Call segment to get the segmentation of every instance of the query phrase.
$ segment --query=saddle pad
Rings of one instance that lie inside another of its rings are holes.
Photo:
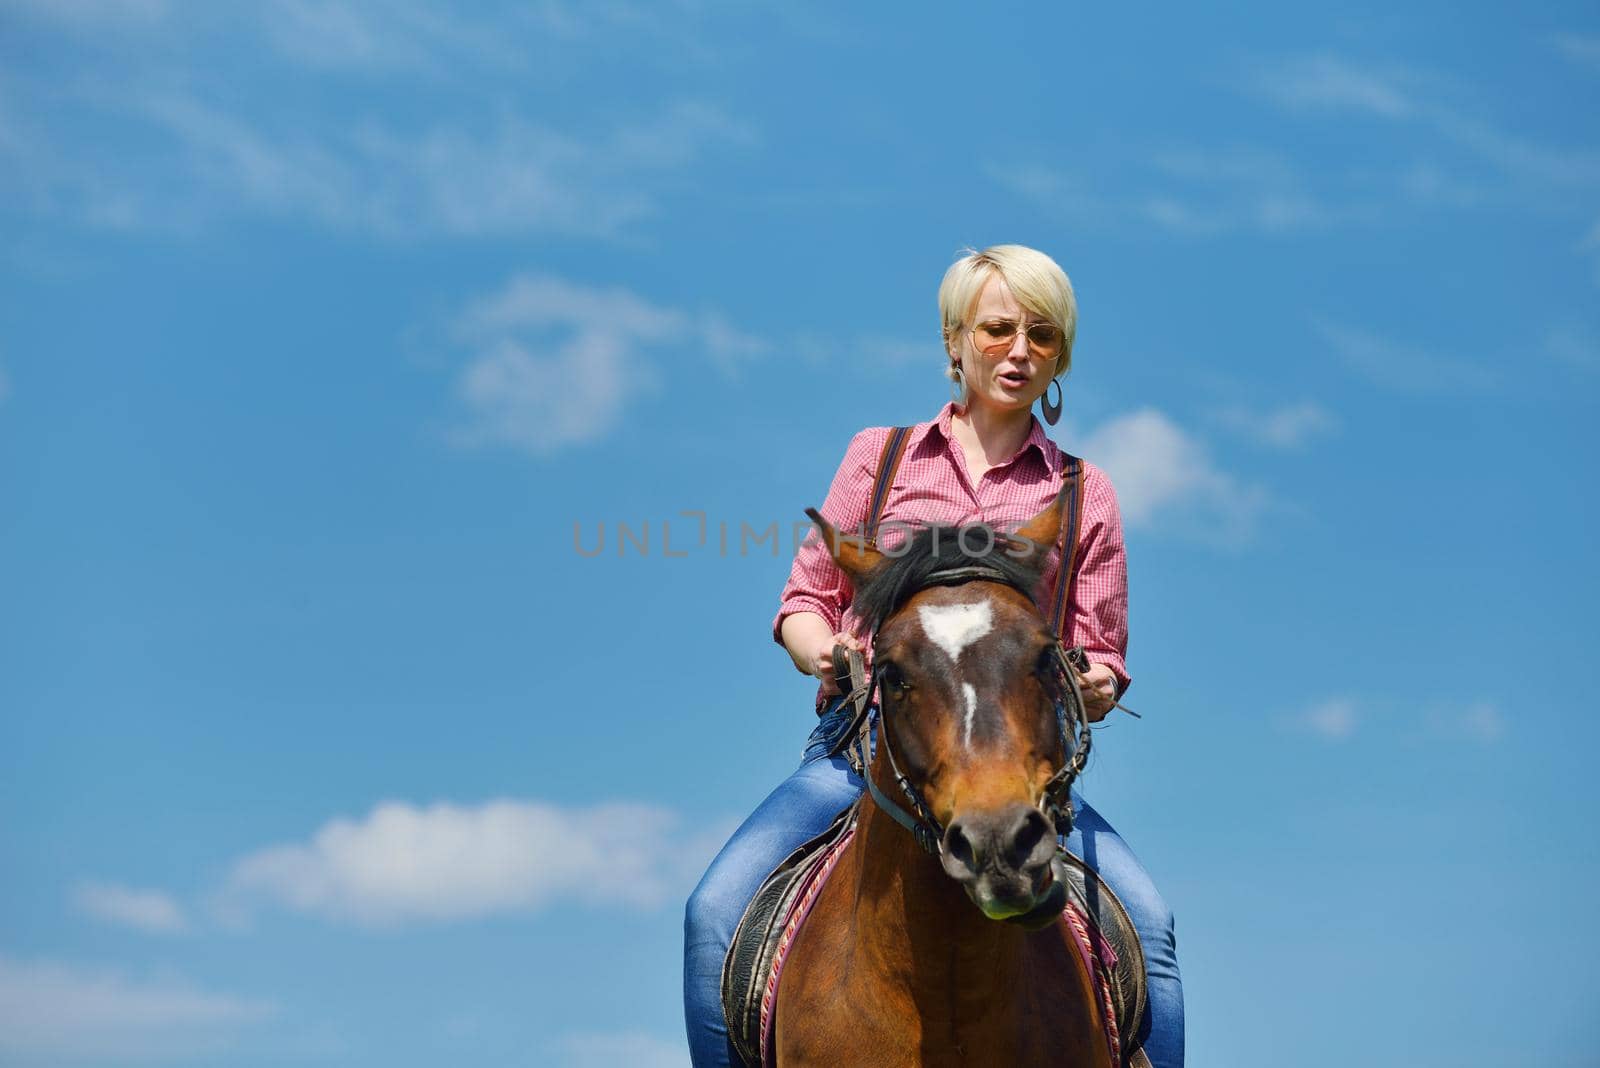
[[[1112,1064],[1121,1064],[1122,1039],[1112,992],[1111,972],[1115,965],[1115,957],[1097,931],[1093,929],[1075,902],[1069,902],[1063,910],[1062,917],[1084,962],[1085,967],[1099,1000],[1105,1024],[1105,1035]]]
[[[859,801],[839,814],[826,831],[798,847],[766,878],[747,907],[735,931],[722,971],[721,994],[730,1040],[746,1064],[761,1065],[764,1028],[770,1013],[769,989],[776,993],[774,963],[782,949],[784,953],[799,923],[789,926],[801,899],[821,879],[813,879],[823,864],[838,855],[840,846],[853,834]]]
[[[1111,1008],[1107,1018],[1124,1044],[1133,1043],[1145,1011],[1147,996],[1144,953],[1137,933],[1125,907],[1106,883],[1079,857],[1063,849],[1058,851],[1054,874],[1066,883],[1069,900],[1068,913],[1077,913],[1087,920],[1086,936],[1094,959],[1100,962],[1109,996]]]
[[[826,848],[816,864],[809,865],[803,888],[790,909],[777,942],[769,976],[764,986],[760,1008],[761,1064],[769,1068],[775,1066],[774,1032],[776,993],[783,966],[795,934],[808,916],[812,906],[843,850],[853,838],[854,826],[853,822],[843,835]]]

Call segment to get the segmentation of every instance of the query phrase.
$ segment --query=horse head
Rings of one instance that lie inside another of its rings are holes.
[[[1070,824],[1067,788],[1086,755],[1086,729],[1075,746],[1065,726],[1069,708],[1080,728],[1086,721],[1072,672],[1054,632],[1031,598],[1051,548],[1058,538],[1061,509],[1053,504],[1009,536],[982,526],[930,526],[914,532],[894,553],[837,533],[815,510],[807,510],[824,534],[832,555],[855,587],[855,608],[872,630],[874,674],[879,706],[878,752],[872,771],[874,800],[912,830],[986,916],[1035,926],[1055,921],[1064,903],[1065,888],[1051,874],[1057,832]],[[897,784],[911,806],[909,814],[880,786]]]

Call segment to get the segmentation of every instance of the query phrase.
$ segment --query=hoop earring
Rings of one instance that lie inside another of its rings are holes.
[[[1059,420],[1063,406],[1063,400],[1059,380],[1052,378],[1040,400],[1041,410],[1046,422],[1051,425],[1055,425]],[[1056,399],[1053,403],[1048,400],[1051,386],[1056,389]]]
[[[958,407],[965,407],[967,400],[967,393],[965,380],[959,365],[952,365],[952,376],[951,395],[953,403]]]

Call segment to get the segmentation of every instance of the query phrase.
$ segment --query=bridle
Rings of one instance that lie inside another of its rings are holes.
[[[875,636],[872,675],[862,679],[860,652],[850,651],[848,659],[854,684],[845,700],[856,707],[851,729],[844,733],[847,740],[854,734],[852,759],[878,807],[911,832],[922,849],[936,858],[942,854],[945,828],[934,815],[916,785],[903,773],[895,757],[880,703],[878,745],[882,747],[890,770],[911,811],[881,791],[870,772],[871,707],[883,673],[883,662],[878,655]],[[1063,838],[1071,832],[1073,819],[1070,792],[1073,783],[1085,765],[1091,748],[1091,731],[1079,684],[1080,676],[1089,667],[1080,646],[1066,651],[1057,635],[1052,634],[1052,657],[1058,669],[1055,680],[1062,695],[1054,704],[1065,760],[1045,784],[1037,805]],[[1032,596],[1011,577],[994,568],[982,565],[968,565],[935,571],[901,597],[901,603],[923,589],[940,585],[958,585],[973,581],[999,582]],[[1076,745],[1070,736],[1076,732]]]

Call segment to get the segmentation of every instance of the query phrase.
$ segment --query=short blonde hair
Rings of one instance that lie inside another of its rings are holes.
[[[1062,351],[1052,377],[1058,377],[1070,370],[1077,316],[1075,295],[1069,278],[1054,260],[1042,252],[1020,245],[998,245],[981,250],[967,248],[945,274],[938,295],[945,344],[947,352],[959,338],[985,285],[997,273],[1023,308],[1061,327],[1064,337]]]

